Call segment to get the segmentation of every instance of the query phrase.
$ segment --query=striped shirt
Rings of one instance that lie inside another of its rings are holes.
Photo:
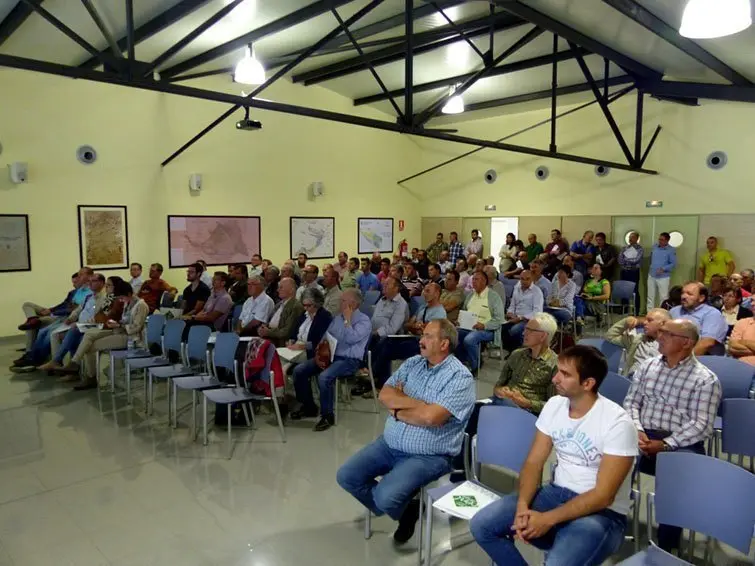
[[[670,436],[663,441],[674,449],[690,446],[705,440],[713,433],[714,420],[722,397],[721,385],[716,375],[697,360],[693,354],[672,368],[668,367],[664,356],[658,356],[647,360],[641,364],[635,372],[630,389],[624,401],[624,407],[630,415],[638,430],[650,429],[671,432]]]
[[[451,355],[435,366],[429,367],[426,359],[419,355],[406,360],[385,384],[389,386],[402,385],[404,394],[427,403],[440,405],[452,415],[443,425],[435,427],[426,427],[409,424],[396,420],[391,414],[387,419],[383,435],[386,442],[390,448],[410,454],[427,455],[456,455],[460,452],[466,423],[471,415],[475,401],[475,383],[470,372],[455,356]]]

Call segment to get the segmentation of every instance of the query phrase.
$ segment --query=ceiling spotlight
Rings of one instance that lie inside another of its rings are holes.
[[[461,95],[454,95],[457,87],[453,86],[448,94],[452,95],[447,101],[443,107],[441,111],[444,114],[459,114],[464,112],[465,108],[463,99]]]
[[[752,24],[752,18],[750,0],[689,0],[685,8],[679,33],[684,37],[696,39],[707,39],[728,36],[744,30]]]
[[[265,82],[265,70],[261,63],[256,58],[252,44],[249,44],[246,49],[244,58],[236,65],[234,73],[234,81],[238,83],[253,85],[258,85]]]

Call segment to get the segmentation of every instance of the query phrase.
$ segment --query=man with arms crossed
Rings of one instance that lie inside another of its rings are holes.
[[[538,419],[536,436],[519,477],[520,491],[490,504],[475,515],[470,524],[472,535],[497,565],[515,566],[527,564],[515,546],[516,538],[548,551],[545,566],[584,566],[599,565],[618,549],[623,540],[630,503],[631,473],[637,451],[637,431],[627,413],[618,405],[598,394],[598,389],[607,373],[607,359],[593,347],[577,345],[564,351],[558,358],[558,371],[553,379],[557,394],[547,402]],[[553,447],[558,455],[554,482],[540,486],[544,466]]]
[[[471,374],[452,354],[456,346],[457,333],[453,325],[444,318],[427,323],[420,341],[420,356],[415,356],[403,363],[382,388],[379,399],[389,411],[383,435],[351,457],[337,472],[337,483],[377,516],[387,514],[400,523],[393,539],[400,544],[408,541],[413,534],[419,511],[419,501],[412,500],[422,487],[446,474],[452,470],[452,458],[461,450],[464,428],[474,405],[475,387]],[[375,479],[382,476],[381,482]]]

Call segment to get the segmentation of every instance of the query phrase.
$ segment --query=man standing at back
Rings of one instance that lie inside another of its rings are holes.
[[[729,251],[718,247],[718,239],[714,236],[710,236],[706,242],[707,251],[702,254],[698,267],[698,280],[709,287],[712,275],[720,275],[728,279],[734,272],[736,267],[733,257]]]
[[[726,355],[724,346],[728,331],[728,325],[721,311],[707,304],[709,290],[702,283],[693,281],[685,284],[682,290],[682,304],[671,309],[668,313],[672,319],[684,319],[693,321],[699,330],[700,338],[693,350],[696,355]]]
[[[692,321],[676,319],[665,323],[658,336],[660,355],[643,362],[634,374],[624,405],[639,433],[639,447],[641,454],[639,468],[642,473],[655,474],[656,457],[659,452],[683,450],[704,454],[704,441],[712,435],[715,417],[722,394],[721,384],[715,374],[698,361],[693,353],[699,337],[697,328]],[[668,551],[679,547],[682,529],[660,524],[658,532],[659,546]]]
[[[647,284],[647,312],[656,306],[656,297],[658,297],[658,302],[661,303],[668,298],[670,278],[677,261],[675,248],[669,244],[670,236],[669,232],[662,232],[659,236],[658,243],[653,246],[651,254],[649,272]]]
[[[621,251],[618,257],[618,262],[620,266],[620,271],[619,280],[635,282],[635,314],[639,316],[640,308],[640,291],[639,287],[640,275],[640,271],[644,255],[644,249],[639,243],[640,236],[638,232],[633,231],[628,234],[628,243]]]
[[[449,245],[444,240],[444,236],[442,232],[436,233],[436,240],[432,243],[426,248],[427,256],[430,262],[435,263],[439,263],[441,256],[441,252],[449,250]]]
[[[464,258],[464,247],[458,240],[458,236],[457,232],[453,231],[449,234],[450,241],[449,244],[449,262],[454,266],[456,265],[458,260]]]
[[[519,493],[506,496],[482,509],[471,520],[470,529],[475,539],[496,564],[503,566],[527,566],[526,562],[515,546],[514,539],[518,538],[548,553],[545,566],[597,566],[615,552],[622,543],[630,504],[631,472],[637,452],[637,432],[627,414],[620,406],[598,394],[598,390],[607,373],[607,359],[593,347],[577,345],[564,351],[558,358],[558,371],[552,379],[557,394],[546,403],[536,423],[536,436],[519,477]],[[553,448],[558,458],[554,480],[541,486],[544,466]]]
[[[451,471],[453,458],[461,449],[465,424],[473,408],[475,397],[474,382],[469,372],[452,354],[456,347],[457,333],[452,324],[444,319],[427,323],[420,340],[420,356],[411,357],[393,374],[382,389],[379,399],[389,411],[383,435],[351,457],[337,472],[337,483],[377,516],[385,514],[400,522],[393,538],[398,543],[406,543],[413,535],[419,512],[419,502],[413,499],[421,488]]]
[[[471,239],[465,248],[464,253],[467,257],[474,254],[478,257],[482,257],[484,247],[482,238],[481,238],[477,229],[473,229],[471,232]]]

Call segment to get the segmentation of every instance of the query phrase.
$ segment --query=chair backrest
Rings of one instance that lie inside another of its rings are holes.
[[[748,471],[723,460],[688,452],[658,453],[655,486],[655,522],[689,529],[716,539],[735,548],[741,552],[748,554],[755,524],[755,476]]]
[[[164,291],[161,296],[159,306],[162,308],[172,308],[174,301],[172,296],[168,291]]]
[[[372,318],[375,309],[375,305],[371,305],[363,301],[360,306],[359,309],[361,312],[371,318]]]
[[[151,314],[147,322],[147,330],[146,337],[147,345],[160,344],[163,331],[166,321],[166,317],[161,314]]]
[[[265,358],[265,367],[261,369],[257,376],[262,381],[271,385],[271,392],[274,388],[272,384],[273,375],[271,370],[272,364],[276,351],[276,349],[272,343],[269,343],[266,353]]]
[[[507,301],[507,305],[511,300],[515,288],[518,280],[514,279],[504,278],[502,281],[505,289],[505,293]]]
[[[604,354],[608,363],[608,370],[613,372],[618,373],[623,352],[623,348],[605,340],[600,338],[584,338],[578,341],[579,345],[593,346]]]
[[[717,375],[722,387],[722,399],[741,398],[747,398],[753,381],[753,375],[755,375],[755,367],[735,359],[721,356],[699,356],[698,360]]]
[[[182,336],[186,324],[184,320],[175,319],[167,322],[165,326],[165,331],[163,337],[163,345],[164,353],[167,353],[168,351],[181,352]]]
[[[611,299],[613,302],[632,299],[635,293],[636,283],[630,281],[618,280],[611,283],[612,287]]]
[[[742,455],[755,457],[755,403],[755,399],[725,399],[723,403],[722,416],[722,451],[730,455]]]
[[[239,337],[236,333],[218,332],[216,338],[213,354],[213,363],[216,368],[221,367],[232,372],[235,370],[235,355],[239,341]]]
[[[186,354],[188,359],[185,361],[190,362],[193,360],[204,361],[206,358],[207,346],[212,330],[209,326],[194,326],[190,328],[187,341]]]
[[[603,396],[620,405],[622,405],[631,385],[631,381],[625,377],[612,371],[609,371],[599,388],[599,393]]]
[[[229,331],[233,331],[236,325],[236,324],[240,317],[243,309],[243,304],[241,305],[235,305],[233,309],[231,317],[228,318]]]
[[[424,298],[420,296],[411,297],[409,306],[410,316],[415,316],[421,306],[425,304]]]
[[[363,304],[365,303],[371,306],[376,304],[380,298],[380,291],[374,290],[368,290],[364,295],[362,302]]]
[[[486,405],[480,409],[477,433],[475,438],[474,449],[475,463],[500,466],[518,473],[523,465],[529,452],[536,433],[535,423],[537,419],[534,415],[520,408],[502,406]],[[510,431],[510,434],[502,434],[502,431]]]

